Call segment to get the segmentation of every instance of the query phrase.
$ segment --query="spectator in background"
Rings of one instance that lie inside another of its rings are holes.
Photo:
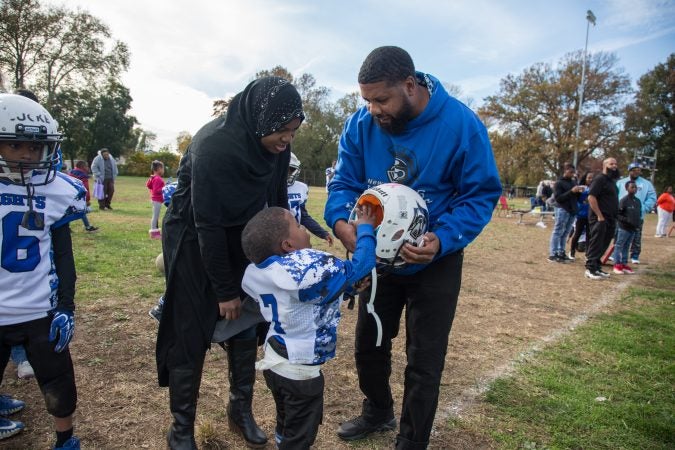
[[[577,200],[577,209],[576,220],[574,228],[574,234],[571,241],[570,252],[570,258],[574,259],[578,248],[580,238],[585,232],[586,244],[588,243],[588,215],[589,209],[588,202],[589,188],[592,182],[594,176],[592,172],[588,172],[581,178],[581,186],[585,187]]]
[[[668,186],[663,194],[660,195],[657,201],[657,209],[658,219],[655,237],[659,238],[667,236],[668,225],[673,215],[673,211],[675,211],[675,199],[672,194],[672,186]]]
[[[617,217],[617,227],[616,240],[613,255],[614,263],[613,272],[616,274],[633,274],[634,272],[631,267],[627,264],[629,248],[634,234],[640,225],[641,219],[641,207],[640,200],[636,197],[637,187],[635,181],[630,180],[625,183],[624,188],[628,193],[620,199]]]
[[[291,152],[291,157],[289,165],[287,182],[288,186],[288,202],[291,213],[298,223],[304,226],[310,232],[321,239],[324,239],[332,248],[333,240],[331,234],[318,224],[314,218],[310,215],[306,208],[306,204],[308,199],[309,189],[307,185],[297,180],[300,170],[301,163],[295,154]]]
[[[631,162],[628,167],[628,176],[624,177],[617,181],[616,186],[618,190],[618,198],[623,198],[627,193],[625,186],[626,181],[635,181],[637,188],[636,198],[641,202],[642,207],[641,218],[641,222],[639,227],[636,231],[630,246],[630,256],[632,264],[640,264],[639,258],[641,251],[641,244],[642,230],[645,214],[652,212],[656,202],[656,192],[651,182],[641,176],[641,166],[639,162]]]
[[[613,237],[615,233],[618,208],[618,199],[615,182],[619,177],[616,158],[608,158],[603,161],[603,171],[593,179],[588,198],[589,206],[589,231],[587,241],[585,277],[594,280],[603,280],[611,275],[601,270],[601,259]]]
[[[577,211],[577,200],[584,189],[582,186],[578,186],[575,177],[576,169],[571,163],[565,163],[562,177],[555,183],[554,187],[556,207],[555,208],[555,221],[553,230],[550,240],[548,262],[567,263],[574,260],[565,254],[565,247],[568,236],[572,228]]]
[[[153,211],[149,233],[151,239],[161,239],[161,232],[159,226],[159,218],[162,204],[164,200],[163,191],[165,184],[163,179],[164,169],[164,164],[160,161],[156,160],[151,163],[152,174],[146,183],[146,186],[150,192],[151,202]]]
[[[87,211],[90,211],[90,192],[89,179],[88,166],[86,162],[87,161],[79,160],[75,163],[75,167],[67,174],[81,181],[84,186],[86,190],[86,199]],[[98,230],[98,228],[91,225],[89,221],[86,213],[84,213],[82,217],[82,221],[87,232],[93,232]]]
[[[99,200],[99,210],[112,210],[111,203],[115,189],[114,186],[115,180],[118,174],[118,170],[114,159],[107,148],[102,148],[92,162],[92,172],[96,183],[101,183],[103,186],[104,198]]]

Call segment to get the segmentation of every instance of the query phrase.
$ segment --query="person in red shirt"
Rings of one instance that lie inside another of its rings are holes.
[[[667,236],[666,230],[673,215],[673,211],[675,210],[675,198],[672,194],[673,191],[672,186],[668,186],[663,193],[658,197],[657,202],[658,223],[657,224],[655,237],[659,238]]]
[[[159,218],[161,207],[163,203],[163,196],[162,189],[165,184],[162,177],[164,173],[164,166],[161,161],[155,160],[151,164],[152,173],[151,177],[147,180],[146,186],[150,191],[152,205],[153,211],[149,233],[151,239],[161,239],[161,232],[159,228]]]
[[[75,163],[75,167],[67,174],[70,176],[76,178],[81,181],[84,186],[86,190],[86,200],[87,212],[90,211],[90,192],[89,181],[88,166],[87,161],[79,160]],[[82,215],[82,219],[86,232],[93,232],[98,230],[98,227],[92,226],[89,221],[86,213]]]

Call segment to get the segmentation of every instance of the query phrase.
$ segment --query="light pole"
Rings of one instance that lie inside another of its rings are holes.
[[[579,91],[579,102],[577,119],[576,130],[576,140],[574,154],[574,159],[573,163],[576,169],[578,161],[578,151],[581,117],[581,113],[583,101],[585,77],[585,71],[586,61],[589,30],[591,22],[595,26],[596,22],[596,18],[591,10],[587,10],[587,16],[586,14],[587,24],[586,38],[583,56],[581,81]]]

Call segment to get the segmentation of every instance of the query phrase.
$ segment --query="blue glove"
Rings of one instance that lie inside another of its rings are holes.
[[[65,310],[55,310],[53,316],[50,328],[49,338],[49,342],[53,342],[56,338],[58,332],[58,341],[54,350],[58,353],[62,352],[67,347],[73,336],[75,326],[74,315],[73,311]]]

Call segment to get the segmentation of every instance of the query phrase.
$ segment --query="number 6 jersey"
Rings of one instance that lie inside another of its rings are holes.
[[[29,218],[26,229],[22,224],[25,214],[29,209],[27,190],[26,186],[7,184],[6,180],[0,178],[0,242],[1,246],[0,273],[0,326],[26,322],[44,317],[57,306],[57,293],[59,282],[55,266],[51,235],[51,231],[81,217],[86,209],[86,192],[80,181],[59,172],[51,183],[40,186],[30,186],[34,191],[32,198],[35,215]]]

